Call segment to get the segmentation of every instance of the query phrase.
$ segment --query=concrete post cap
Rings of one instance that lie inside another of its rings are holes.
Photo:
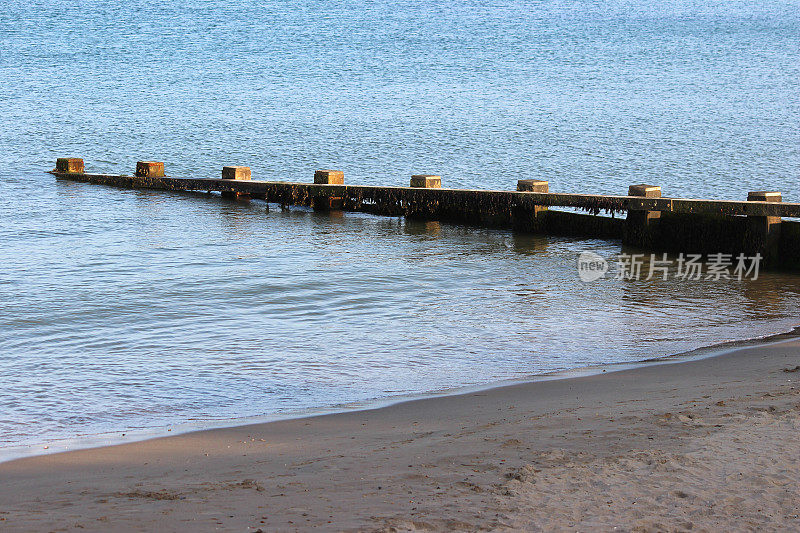
[[[437,175],[429,175],[423,174],[421,175],[412,175],[410,182],[410,186],[416,188],[441,188],[441,176]]]
[[[661,197],[661,187],[652,185],[642,184],[638,184],[629,186],[628,196],[638,196],[650,198],[657,198]]]
[[[534,192],[545,193],[549,192],[549,181],[530,179],[524,179],[522,180],[518,180],[517,187],[517,191],[528,192]]]
[[[344,175],[343,171],[335,170],[324,169],[322,170],[316,170],[314,174],[314,184],[344,184]]]
[[[251,171],[250,167],[242,166],[224,166],[222,169],[222,179],[239,180],[251,180]]]
[[[748,201],[778,202],[782,202],[782,192],[762,191],[752,191],[748,193]]]
[[[57,158],[56,167],[56,171],[60,172],[73,173],[84,173],[84,163],[83,159],[79,158],[74,158],[70,157],[68,158]]]
[[[135,175],[138,177],[164,177],[164,163],[155,161],[138,161],[136,165],[136,170]]]

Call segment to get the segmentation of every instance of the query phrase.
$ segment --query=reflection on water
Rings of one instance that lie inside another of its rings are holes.
[[[4,445],[113,430],[162,426],[194,419],[217,419],[276,413],[479,383],[601,363],[636,360],[675,353],[726,340],[753,337],[792,328],[800,298],[800,281],[794,276],[767,274],[748,282],[579,281],[576,268],[577,253],[588,249],[609,257],[620,252],[619,243],[538,236],[360,214],[320,213],[306,209],[266,210],[263,201],[230,201],[214,196],[133,191],[62,182],[38,175],[6,182],[7,202],[0,207],[0,216],[27,220],[3,225],[0,280],[0,371],[5,383],[0,392],[0,439]]]

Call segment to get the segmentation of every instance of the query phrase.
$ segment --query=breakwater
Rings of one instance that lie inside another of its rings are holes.
[[[660,186],[641,184],[631,185],[627,194],[621,196],[549,192],[549,182],[542,180],[519,180],[515,191],[443,189],[441,177],[433,175],[412,175],[409,188],[344,184],[344,172],[332,170],[315,171],[313,183],[283,182],[252,180],[249,167],[223,167],[220,179],[172,177],[165,175],[163,162],[138,161],[134,176],[86,173],[81,158],[61,158],[52,172],[57,178],[127,188],[175,191],[218,192],[227,197],[243,199],[255,198],[284,206],[295,205],[324,210],[336,209],[390,216],[401,216],[491,227],[501,227],[536,233],[622,240],[623,244],[653,251],[693,253],[761,254],[767,267],[800,270],[800,223],[782,218],[800,218],[800,203],[783,202],[778,191],[752,191],[744,201],[673,198],[662,196]],[[586,213],[553,210],[549,207],[575,208]]]

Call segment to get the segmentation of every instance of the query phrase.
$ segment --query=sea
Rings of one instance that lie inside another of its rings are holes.
[[[254,179],[309,182],[317,168],[340,169],[351,184],[406,185],[412,173],[440,174],[445,187],[513,190],[518,179],[548,179],[551,191],[625,194],[630,183],[660,184],[665,196],[744,200],[751,190],[781,190],[786,201],[800,201],[800,0],[434,0],[422,1],[184,0],[5,0],[0,12],[0,459],[205,427],[355,408],[468,388],[629,363],[789,331],[799,324],[800,275],[762,271],[757,279],[602,278],[583,282],[575,265],[582,251],[610,259],[622,251],[620,242],[548,236],[353,213],[325,213],[198,194],[127,190],[57,180],[49,173],[58,157],[83,157],[89,172],[131,174],[138,160],[164,161],[168,176],[217,177],[223,165],[250,165]]]

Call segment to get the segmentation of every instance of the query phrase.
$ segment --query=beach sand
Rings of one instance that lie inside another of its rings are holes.
[[[116,446],[28,458],[0,464],[0,531],[288,531],[309,529],[382,531],[475,530],[599,530],[639,531],[800,530],[800,370],[800,340],[741,349],[712,358],[649,366],[576,378],[519,384],[466,394],[411,401],[379,409],[193,433]]]

